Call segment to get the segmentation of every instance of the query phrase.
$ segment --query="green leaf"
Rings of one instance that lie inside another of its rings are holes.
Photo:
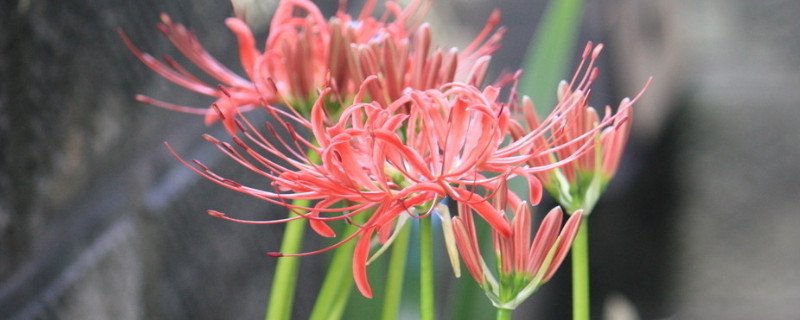
[[[524,71],[519,88],[519,92],[532,98],[539,114],[546,114],[553,108],[556,100],[556,89],[559,82],[567,76],[567,71],[570,65],[570,60],[576,55],[575,48],[580,25],[583,0],[554,0],[548,6],[536,30],[526,55],[526,60],[523,65]]]

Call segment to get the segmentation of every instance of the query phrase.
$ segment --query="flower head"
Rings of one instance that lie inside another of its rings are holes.
[[[412,0],[405,8],[389,0],[383,17],[372,18],[376,0],[367,0],[357,18],[344,13],[344,5],[334,17],[326,20],[316,6],[309,0],[282,0],[275,13],[263,51],[257,49],[253,33],[242,19],[228,18],[225,23],[238,39],[239,57],[245,76],[237,75],[206,52],[191,31],[162,14],[159,29],[195,66],[221,83],[215,86],[201,81],[168,56],[162,62],[137,49],[124,33],[119,33],[134,55],[164,78],[193,91],[218,99],[208,108],[188,108],[139,95],[138,100],[168,109],[205,115],[208,124],[221,119],[232,139],[229,143],[206,134],[204,138],[242,166],[270,180],[270,189],[251,188],[219,175],[198,160],[185,161],[170,147],[176,157],[197,173],[225,187],[289,208],[296,215],[285,219],[254,221],[236,219],[210,209],[210,215],[237,222],[267,224],[307,218],[313,231],[324,237],[337,236],[328,223],[342,221],[359,226],[357,232],[342,237],[340,242],[328,248],[306,253],[277,253],[273,256],[300,256],[328,250],[349,241],[357,241],[353,262],[355,283],[365,296],[372,296],[365,269],[375,241],[387,246],[396,230],[407,217],[425,218],[442,198],[448,196],[463,202],[503,233],[511,233],[508,223],[473,188],[493,185],[495,178],[484,177],[481,170],[513,172],[499,162],[525,162],[511,150],[497,153],[509,123],[508,107],[497,100],[499,90],[492,87],[482,91],[475,87],[483,82],[491,53],[497,49],[503,28],[496,28],[500,15],[493,13],[483,30],[465,50],[434,48],[429,25],[421,23],[431,4],[429,0]],[[241,113],[251,109],[265,110],[277,125],[256,126]],[[469,129],[484,130],[484,135],[472,135]],[[297,205],[294,200],[309,200],[311,205]]]
[[[386,245],[404,217],[425,218],[442,198],[449,197],[478,214],[501,234],[511,235],[511,228],[501,213],[477,190],[494,190],[501,178],[510,174],[526,175],[515,167],[523,164],[526,158],[517,156],[505,156],[501,147],[510,117],[505,103],[497,101],[499,89],[490,86],[482,91],[472,86],[454,82],[435,90],[411,90],[386,106],[376,101],[357,103],[344,107],[337,118],[325,110],[332,88],[324,89],[314,104],[308,120],[291,107],[286,110],[271,106],[266,107],[280,127],[267,126],[265,135],[240,114],[235,122],[242,135],[232,137],[232,144],[206,135],[207,140],[244,167],[271,180],[272,191],[248,187],[220,176],[198,161],[182,161],[199,174],[223,186],[294,210],[298,214],[292,218],[262,221],[245,221],[232,218],[216,211],[209,211],[214,216],[245,223],[278,223],[296,219],[308,219],[312,228],[320,235],[332,238],[335,234],[328,224],[333,221],[361,221],[357,232],[345,236],[341,242],[323,251],[352,240],[357,241],[353,262],[356,284],[366,297],[372,294],[366,276],[366,266],[374,240]],[[299,199],[315,201],[314,206],[300,207],[287,202]],[[378,78],[373,76],[366,79],[356,98],[366,94],[366,88]],[[533,193],[541,194],[537,178],[531,177]],[[299,131],[311,132],[311,138],[300,136]],[[304,255],[314,253],[283,253],[279,255]],[[487,176],[487,172],[497,173],[495,177]],[[290,137],[283,139],[280,131]]]
[[[504,216],[510,223],[512,229],[511,236],[500,234],[493,229],[492,240],[496,261],[494,274],[482,257],[475,224],[471,209],[460,204],[458,214],[452,221],[457,249],[471,275],[484,290],[494,305],[499,308],[514,309],[542,285],[551,279],[565,257],[580,226],[582,212],[578,211],[561,227],[563,213],[560,207],[553,208],[545,217],[532,239],[532,220],[529,206],[526,201],[521,201],[512,193],[508,191],[505,182],[495,192],[491,202],[498,208],[510,207],[513,211],[513,217]]]
[[[264,50],[258,50],[252,31],[242,19],[229,18],[224,22],[237,38],[240,61],[245,77],[236,74],[207,53],[194,34],[184,26],[173,22],[166,14],[162,14],[158,29],[198,68],[218,81],[218,85],[208,84],[195,77],[171,58],[165,57],[163,62],[139,50],[120,30],[120,35],[132,52],[145,64],[163,77],[190,90],[218,99],[208,108],[194,108],[172,104],[141,95],[136,98],[143,102],[173,110],[204,115],[207,125],[221,119],[230,133],[237,131],[234,120],[236,112],[273,104],[283,104],[298,108],[305,114],[317,97],[319,88],[331,86],[344,104],[349,103],[366,78],[374,75],[380,77],[369,90],[371,98],[385,104],[399,97],[406,88],[423,89],[435,88],[445,83],[462,79],[466,82],[480,84],[487,70],[488,56],[498,48],[503,29],[495,30],[500,16],[494,13],[485,28],[464,51],[433,49],[430,28],[421,22],[431,6],[430,0],[414,0],[404,8],[392,1],[385,2],[386,14],[378,20],[372,16],[377,0],[367,1],[356,19],[344,12],[344,2],[338,13],[330,19],[325,19],[315,4],[308,0],[282,0],[272,19]]]
[[[512,123],[512,134],[519,138],[527,133],[524,127],[542,129],[542,134],[534,136],[536,143],[532,144],[533,148],[525,151],[531,155],[529,165],[536,167],[546,167],[560,162],[564,165],[552,166],[551,170],[536,172],[545,188],[570,214],[582,208],[587,216],[616,172],[630,131],[634,103],[649,85],[649,80],[640,93],[633,99],[624,98],[614,113],[608,105],[601,119],[596,110],[588,105],[591,86],[599,72],[595,66],[595,62],[603,48],[603,44],[593,45],[590,41],[585,48],[578,70],[570,82],[562,81],[558,88],[558,102],[553,111],[543,120],[538,119],[532,102],[525,98],[521,107],[524,115],[524,124],[517,122]],[[546,153],[539,152],[546,149]]]
[[[354,240],[353,277],[363,296],[372,297],[366,270],[370,257],[382,253],[407,218],[424,218],[434,212],[443,197],[458,202],[460,214],[453,220],[448,242],[459,237],[459,247],[471,272],[505,307],[512,298],[526,295],[551,277],[573,239],[575,223],[572,218],[559,236],[561,214],[551,213],[533,243],[528,243],[530,214],[527,204],[506,189],[506,180],[517,175],[529,183],[528,201],[536,205],[542,196],[541,182],[554,168],[567,167],[593,150],[600,127],[617,122],[617,116],[592,127],[575,125],[574,114],[585,108],[585,92],[593,75],[562,91],[563,98],[552,114],[540,122],[529,115],[526,129],[510,113],[518,108],[513,87],[510,101],[500,101],[500,86],[513,82],[513,76],[481,89],[491,55],[497,48],[503,29],[497,27],[499,14],[493,13],[483,30],[465,50],[433,48],[430,27],[421,22],[431,4],[429,0],[413,0],[404,8],[389,0],[383,17],[372,18],[376,0],[367,0],[357,18],[340,11],[328,20],[310,0],[283,0],[275,12],[263,52],[257,48],[252,32],[242,19],[228,18],[225,23],[238,39],[238,51],[245,77],[235,74],[208,54],[189,30],[164,15],[159,29],[197,67],[221,83],[215,87],[198,79],[169,57],[162,62],[138,50],[122,32],[123,40],[140,60],[163,77],[186,88],[218,99],[209,108],[193,109],[139,96],[140,101],[179,111],[205,114],[207,124],[221,119],[231,137],[231,142],[203,136],[238,164],[270,181],[269,188],[252,188],[221,176],[199,161],[186,161],[170,148],[177,158],[197,173],[222,186],[288,208],[296,215],[282,219],[253,221],[237,219],[209,209],[211,215],[236,222],[266,224],[306,219],[317,234],[327,237],[337,236],[329,224],[337,221],[355,225],[358,229],[330,247],[303,253],[275,253],[271,256],[302,256],[329,250]],[[500,281],[489,280],[471,242],[472,214],[477,214],[492,227],[499,256]],[[261,127],[250,122],[242,113],[251,109],[266,111],[275,120]],[[507,284],[508,277],[525,280],[521,283]],[[506,207],[512,208],[513,220],[506,213]],[[510,132],[515,139],[507,143]]]

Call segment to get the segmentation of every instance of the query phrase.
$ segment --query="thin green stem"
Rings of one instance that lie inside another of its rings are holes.
[[[512,318],[512,314],[513,310],[509,309],[501,308],[497,308],[496,317],[497,320],[511,320]]]
[[[330,313],[330,319],[341,319],[344,312],[348,304],[349,298],[351,296],[353,284],[352,277],[351,275],[345,275],[344,277],[345,281],[343,281],[340,287],[334,292],[337,292],[337,297],[331,306]],[[346,270],[352,270],[352,264],[348,263],[350,267]]]
[[[406,269],[406,265],[410,236],[410,224],[406,224],[399,232],[392,245],[392,252],[388,269],[383,307],[382,312],[382,320],[388,320],[397,319],[401,302],[403,286],[403,280]]]
[[[300,258],[296,257],[280,257],[277,262],[265,319],[268,320],[289,320],[291,316]],[[303,236],[305,229],[306,219],[297,219],[286,223],[283,239],[280,250],[289,253],[299,252],[302,247]],[[311,201],[298,199],[293,201],[292,205],[296,207],[308,207]],[[295,213],[290,213],[291,217]]]
[[[353,283],[351,274],[352,270],[352,257],[354,241],[350,241],[335,249],[333,257],[331,260],[326,277],[321,288],[310,317],[310,320],[340,319],[345,308],[344,307],[349,299]],[[346,235],[355,232],[356,226],[348,226],[345,231]]]
[[[278,259],[266,311],[265,320],[287,320],[291,318],[292,309],[296,288],[299,265],[299,257],[283,257]],[[285,253],[293,253],[298,252],[302,249],[303,237],[306,224],[306,219],[297,219],[287,222],[285,228],[281,246],[280,252]],[[292,201],[292,208],[303,207],[309,207],[311,202],[306,199],[296,199]],[[311,149],[308,153],[308,159],[312,162],[319,162],[319,155]],[[288,216],[293,217],[296,213],[291,211]],[[298,213],[305,213],[304,211],[296,209]]]
[[[434,263],[432,231],[432,217],[420,218],[420,237],[419,235],[420,245],[420,320],[432,320],[435,318],[434,299]]]
[[[572,284],[573,306],[573,320],[588,320],[590,317],[590,300],[589,277],[589,254],[588,231],[588,217],[584,216],[583,220],[573,243],[571,257],[572,255]]]

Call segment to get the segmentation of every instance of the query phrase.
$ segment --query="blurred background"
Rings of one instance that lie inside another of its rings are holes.
[[[0,2],[0,319],[261,319],[275,262],[263,254],[279,248],[282,226],[239,225],[205,215],[206,208],[253,217],[283,217],[284,210],[221,188],[196,176],[172,158],[162,144],[167,141],[186,158],[196,158],[245,184],[267,185],[223,157],[214,147],[198,138],[201,133],[224,134],[219,126],[203,127],[201,118],[140,104],[132,98],[139,93],[186,105],[205,106],[212,101],[164,81],[130,55],[115,31],[122,27],[143,51],[181,57],[155,27],[161,11],[193,29],[208,51],[235,70],[239,70],[235,42],[222,21],[233,12],[230,2],[219,0],[146,1],[12,0]],[[634,130],[620,172],[591,218],[593,319],[800,319],[800,168],[796,164],[800,156],[800,2],[792,0],[587,0],[578,47],[588,40],[607,44],[592,102],[596,105],[617,104],[623,97],[636,94],[650,75],[656,80],[636,107]],[[493,8],[501,8],[507,32],[503,49],[493,58],[494,74],[519,68],[546,1],[437,0],[429,20],[438,30],[433,39],[442,46],[463,45],[480,29]],[[555,279],[526,302],[514,318],[570,319],[568,262]],[[469,278],[441,286],[440,314],[445,319],[492,317],[489,304]],[[325,255],[303,258],[294,319],[306,319],[324,273]],[[241,0],[236,5],[263,38],[274,0]],[[354,295],[348,319],[371,319],[370,302]],[[448,298],[464,290],[475,292],[474,303],[460,304]],[[335,12],[337,1],[318,1],[327,15]],[[311,235],[304,246],[309,250],[326,243]],[[437,279],[453,278],[445,264]]]

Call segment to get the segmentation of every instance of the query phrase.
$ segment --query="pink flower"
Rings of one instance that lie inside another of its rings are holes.
[[[515,206],[516,217],[526,215],[517,196],[505,190],[505,180],[518,175],[529,183],[529,202],[538,203],[543,190],[539,177],[549,170],[567,165],[583,155],[594,145],[593,130],[575,136],[554,134],[581,104],[567,101],[560,103],[553,114],[540,123],[532,120],[527,131],[510,116],[517,103],[499,101],[500,88],[491,85],[481,90],[491,54],[496,50],[503,30],[495,28],[500,16],[495,12],[475,40],[463,51],[433,49],[429,25],[420,23],[432,2],[424,0],[413,0],[405,9],[393,2],[386,2],[386,13],[380,19],[372,18],[376,0],[367,0],[357,19],[341,11],[327,21],[309,0],[283,0],[276,11],[263,52],[256,48],[254,36],[243,21],[232,17],[225,22],[238,39],[240,60],[246,77],[235,74],[208,54],[190,31],[163,15],[159,28],[189,60],[221,83],[217,87],[202,82],[168,57],[163,63],[140,51],[121,33],[124,41],[141,61],[171,82],[217,99],[208,109],[187,108],[139,95],[138,100],[173,110],[205,114],[207,124],[221,119],[231,137],[231,143],[206,135],[206,139],[239,164],[270,181],[270,189],[251,188],[221,176],[197,160],[186,161],[170,149],[186,166],[217,184],[288,208],[297,215],[284,219],[257,221],[240,220],[210,209],[212,216],[243,223],[270,224],[306,218],[314,231],[325,238],[337,236],[328,223],[340,221],[358,226],[358,230],[328,248],[302,253],[270,253],[274,256],[303,256],[329,250],[349,241],[356,241],[352,270],[356,285],[364,296],[372,297],[366,269],[376,239],[384,250],[405,218],[426,218],[446,196],[458,202],[461,210],[480,215],[501,238],[515,235],[513,224],[505,213],[505,201],[488,199],[500,193]],[[250,108],[268,112],[277,124],[259,128],[241,114]],[[309,200],[309,205],[292,204],[294,200]],[[506,139],[513,131],[515,140],[507,144]],[[515,80],[511,77],[499,82],[498,86]]]
[[[296,219],[308,219],[313,230],[325,237],[336,236],[327,223],[334,221],[352,222],[355,216],[360,216],[357,232],[344,236],[340,242],[330,247],[308,253],[275,253],[274,256],[301,256],[325,251],[352,240],[357,241],[353,259],[354,280],[364,296],[373,295],[365,272],[374,239],[385,246],[389,244],[401,217],[426,218],[440,200],[448,197],[480,216],[499,234],[510,236],[512,230],[502,208],[490,203],[486,195],[494,194],[509,176],[520,176],[528,181],[530,202],[538,203],[543,190],[538,178],[530,174],[565,164],[570,158],[557,163],[534,167],[527,165],[531,157],[523,152],[531,149],[539,128],[509,144],[504,143],[511,124],[509,104],[498,101],[500,89],[490,86],[482,90],[463,83],[448,83],[437,89],[409,90],[386,106],[377,101],[354,103],[334,113],[329,111],[328,103],[333,92],[332,88],[324,89],[312,107],[308,119],[292,108],[285,110],[272,106],[264,106],[281,127],[275,128],[268,125],[264,135],[241,115],[234,122],[242,136],[233,136],[233,145],[206,135],[208,140],[241,165],[271,181],[272,190],[262,190],[245,186],[218,175],[198,161],[184,162],[199,174],[223,186],[289,208],[298,214],[294,218],[260,221],[245,221],[232,218],[216,211],[208,211],[214,216],[242,223],[280,223]],[[369,76],[354,97],[354,101],[362,101],[379,77]],[[313,206],[302,207],[289,204],[290,200],[316,201]],[[310,139],[297,134],[303,131],[310,132]],[[287,133],[291,139],[283,139],[278,131]]]
[[[372,17],[376,1],[367,1],[358,17],[354,18],[340,10],[332,19],[325,20],[315,5],[307,0],[283,0],[275,13],[263,52],[257,49],[252,32],[242,20],[230,17],[225,23],[238,39],[240,60],[246,77],[239,76],[225,67],[204,50],[192,32],[163,14],[159,29],[198,68],[220,82],[217,87],[200,81],[169,57],[160,61],[138,50],[124,34],[119,33],[132,52],[144,63],[163,77],[188,89],[218,99],[207,109],[185,107],[142,96],[136,97],[141,101],[176,111],[205,114],[207,124],[221,119],[233,141],[228,143],[208,135],[204,137],[241,165],[271,181],[271,190],[248,187],[218,175],[198,160],[186,161],[170,149],[182,162],[199,174],[225,187],[289,208],[296,216],[284,219],[261,221],[243,221],[210,209],[210,215],[242,223],[279,223],[297,219],[308,219],[313,230],[324,237],[336,237],[328,222],[336,221],[353,222],[355,216],[362,217],[358,232],[344,236],[340,242],[328,248],[306,253],[276,253],[271,255],[307,255],[337,247],[348,241],[357,240],[354,256],[354,279],[364,296],[372,296],[366,273],[366,266],[374,238],[387,246],[400,216],[426,217],[438,201],[447,196],[464,202],[502,232],[510,233],[509,225],[485,200],[470,189],[494,184],[495,178],[484,177],[478,170],[515,171],[498,164],[503,161],[523,162],[524,158],[496,154],[497,146],[503,141],[508,123],[508,109],[496,101],[498,89],[490,88],[483,92],[473,87],[483,82],[491,53],[497,49],[503,29],[495,30],[500,16],[494,12],[483,30],[464,51],[433,49],[429,25],[420,23],[430,7],[431,1],[413,0],[405,9],[393,2],[386,2],[386,13],[379,20]],[[265,110],[277,120],[278,128],[268,125],[263,133],[240,113],[251,109]],[[294,206],[293,200],[313,201],[309,206]],[[486,135],[470,135],[468,129],[486,130]],[[308,139],[298,132],[312,133]],[[280,104],[290,107],[285,109],[274,106]],[[457,80],[464,83],[447,84]]]
[[[533,137],[523,128],[536,128],[542,132],[534,137],[536,143],[529,144],[533,147],[525,152],[532,156],[528,163],[533,167],[552,167],[552,170],[535,172],[547,189],[570,214],[582,208],[587,216],[617,170],[629,133],[632,117],[632,107],[649,85],[650,79],[634,99],[624,98],[615,112],[607,105],[604,117],[600,118],[596,110],[588,105],[591,86],[600,71],[593,65],[602,50],[603,44],[593,45],[590,41],[585,48],[578,70],[570,83],[562,82],[558,89],[558,103],[552,112],[541,121],[537,118],[533,104],[529,99],[525,98],[521,107],[524,116],[525,124],[513,121],[511,132],[516,137]],[[563,165],[551,166],[558,163]]]
[[[333,89],[325,89],[311,109],[309,120],[292,109],[286,111],[270,106],[265,107],[283,127],[279,128],[266,127],[268,134],[262,134],[244,116],[235,121],[243,137],[233,136],[233,145],[209,136],[205,137],[238,163],[272,181],[273,190],[262,190],[248,187],[217,175],[199,161],[181,161],[199,174],[225,187],[274,203],[286,206],[297,213],[296,217],[266,221],[244,221],[228,217],[216,211],[209,211],[212,215],[234,221],[248,223],[279,223],[302,218],[309,219],[311,227],[322,236],[331,237],[336,236],[327,222],[342,220],[350,223],[355,215],[365,216],[357,231],[332,247],[308,253],[275,255],[297,256],[315,253],[333,248],[351,240],[358,239],[354,256],[354,277],[358,287],[365,296],[372,296],[366,276],[366,267],[373,236],[385,245],[397,226],[397,220],[402,214],[417,218],[425,218],[442,198],[450,197],[481,216],[501,234],[511,234],[511,228],[501,213],[474,189],[494,190],[501,179],[510,174],[527,175],[514,166],[523,164],[527,157],[503,156],[502,146],[509,119],[508,108],[496,101],[498,89],[489,87],[483,91],[468,85],[456,83],[443,86],[440,90],[410,91],[385,107],[377,102],[353,104],[343,109],[337,120],[326,113],[326,104]],[[297,199],[316,201],[312,207],[295,207],[288,202]],[[531,189],[537,200],[542,192],[537,178],[531,176]],[[307,139],[296,133],[301,130],[309,130],[313,138]],[[365,80],[364,89],[378,78],[373,76]],[[282,139],[278,131],[287,132],[292,140]],[[486,177],[485,172],[498,172],[498,177]],[[357,102],[365,92],[356,93]],[[334,206],[346,202],[344,207]]]
[[[460,80],[476,84],[482,82],[487,69],[488,55],[497,49],[503,29],[492,32],[499,20],[499,14],[494,13],[479,36],[463,51],[432,49],[430,27],[421,23],[432,1],[414,0],[405,9],[390,1],[385,3],[386,13],[380,20],[371,17],[377,1],[367,1],[358,17],[354,18],[344,12],[343,6],[331,20],[326,20],[316,6],[310,0],[282,0],[279,5],[272,20],[263,52],[258,49],[252,32],[245,22],[237,18],[228,18],[225,23],[238,39],[240,61],[246,77],[239,76],[224,66],[205,51],[192,32],[163,14],[159,30],[198,68],[221,83],[217,85],[207,84],[195,77],[168,56],[162,62],[137,49],[121,30],[120,35],[132,52],[145,64],[163,77],[190,90],[218,99],[208,108],[195,108],[176,105],[140,95],[137,100],[172,110],[205,115],[207,125],[222,119],[229,132],[234,133],[236,129],[233,119],[237,110],[247,110],[273,104],[285,104],[300,109],[301,113],[306,113],[317,96],[319,89],[331,85],[344,103],[349,103],[367,77],[375,75],[380,79],[369,89],[373,99],[385,105],[399,97],[406,88],[422,89],[435,88],[444,83]]]
[[[519,201],[514,194],[509,192],[504,185],[495,192],[492,203],[502,211],[507,205],[514,211],[513,218],[504,215],[510,222],[512,230],[510,236],[498,233],[493,229],[492,236],[493,246],[496,257],[496,269],[494,274],[482,257],[476,228],[471,209],[459,203],[458,216],[452,218],[452,226],[458,251],[471,275],[482,288],[495,306],[499,308],[514,309],[542,285],[551,279],[565,257],[580,226],[582,211],[578,211],[561,227],[563,212],[559,207],[552,209],[545,217],[531,242],[532,233],[531,228],[532,221],[529,205],[524,201]]]

